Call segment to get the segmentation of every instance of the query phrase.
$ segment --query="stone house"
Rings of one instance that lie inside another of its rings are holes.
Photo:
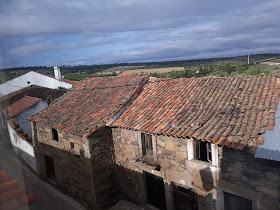
[[[160,209],[280,209],[280,159],[267,160],[265,156],[255,156],[258,146],[262,147],[267,142],[274,145],[273,149],[264,150],[268,156],[272,152],[280,154],[280,133],[275,132],[280,125],[275,123],[275,116],[280,116],[280,106],[277,111],[280,95],[280,77],[273,75],[260,75],[243,77],[225,78],[210,77],[206,78],[172,79],[159,79],[153,78],[144,86],[144,90],[132,103],[116,121],[111,123],[115,156],[117,180],[122,196],[139,203],[151,205]],[[274,132],[273,139],[266,135],[270,132]]]
[[[90,78],[72,89],[47,107],[48,108],[33,117],[29,118],[32,122],[33,136],[35,147],[35,154],[39,176],[58,188],[78,201],[83,205],[89,208],[96,209],[103,209],[115,202],[118,197],[118,189],[116,185],[114,170],[114,154],[111,128],[106,125],[115,121],[138,95],[142,90],[143,85],[147,82],[148,77],[141,75],[136,76],[130,75],[131,76],[119,77]]]

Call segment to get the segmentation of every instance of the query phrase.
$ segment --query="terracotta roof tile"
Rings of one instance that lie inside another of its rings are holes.
[[[103,77],[91,78],[85,81],[71,90],[51,104],[43,111],[29,119],[40,123],[46,126],[54,128],[63,131],[78,135],[83,135],[87,136],[100,127],[104,126],[113,120],[115,116],[131,99],[139,90],[142,84],[148,80],[147,76],[139,75],[130,75],[132,76],[120,77]]]
[[[121,73],[117,76],[129,76],[133,74],[128,72],[124,72],[122,73]]]
[[[260,75],[258,76],[248,76],[225,78],[210,77],[206,78],[172,79],[167,80],[158,79],[146,85],[145,89],[140,95],[112,126],[138,130],[149,133],[177,136],[178,137],[192,137],[204,141],[210,141],[219,145],[223,145],[234,148],[242,149],[249,144],[254,146],[263,143],[262,139],[257,137],[268,129],[273,129],[277,105],[279,101],[280,79],[278,75]]]
[[[7,108],[8,115],[11,117],[13,117],[19,114],[26,109],[39,102],[42,99],[38,98],[29,96],[25,96],[19,100],[15,102],[9,106]]]
[[[62,78],[60,81],[71,84],[71,85],[76,86],[80,84],[81,84],[81,82],[72,80],[70,80]],[[45,74],[37,72],[37,73],[41,74],[45,76],[47,76],[51,78],[55,79],[55,76]]]

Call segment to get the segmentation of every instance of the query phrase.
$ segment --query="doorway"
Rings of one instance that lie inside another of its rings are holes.
[[[49,156],[45,155],[43,156],[45,156],[45,160],[46,170],[47,178],[50,179],[55,180],[55,174],[54,165],[53,158]]]
[[[163,179],[147,172],[145,172],[146,184],[147,193],[148,203],[162,210],[166,210],[166,205],[165,192]]]
[[[197,195],[192,189],[188,189],[174,184],[173,187],[174,197],[174,201],[175,209],[178,210],[196,210],[198,209],[197,200]]]

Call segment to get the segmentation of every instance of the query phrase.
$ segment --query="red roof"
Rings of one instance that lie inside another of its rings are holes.
[[[52,127],[69,133],[80,135],[88,135],[93,132],[98,128],[104,126],[111,121],[112,121],[115,116],[130,100],[139,90],[141,85],[147,80],[147,76],[137,75],[130,75],[132,76],[120,77],[104,77],[90,78],[74,88],[58,99],[46,109],[38,114],[30,118],[30,120],[36,121],[46,126]]]
[[[6,172],[2,171],[0,171],[0,209],[17,209],[21,207],[25,206],[36,201],[35,197],[33,193],[29,193],[27,194],[25,187],[20,187],[18,181],[16,180],[12,180],[12,179]]]
[[[117,76],[128,76],[133,74],[128,72],[124,72],[122,73],[121,73]]]
[[[11,117],[13,117],[19,114],[25,110],[26,109],[32,106],[41,100],[42,99],[34,97],[28,96],[24,96],[24,97],[7,107],[8,115]]]
[[[233,148],[243,149],[247,145],[254,147],[263,143],[263,137],[258,135],[265,133],[267,129],[273,129],[275,121],[275,115],[280,93],[280,77],[273,75],[261,75],[254,76],[223,78],[216,78],[212,77],[204,78],[175,79],[163,80],[159,79],[146,85],[145,89],[140,95],[112,126],[138,130],[144,132],[157,134],[170,135],[178,137],[189,138],[191,137],[199,140],[212,142],[219,145],[224,145]]]
[[[80,84],[82,82],[71,80],[70,80],[62,78],[63,79],[59,80],[73,85],[74,86],[76,86]],[[54,78],[54,77],[53,76],[53,78]]]
[[[71,80],[70,80],[62,78],[62,79],[58,81],[60,81],[71,84],[71,85],[76,86],[80,84],[82,82]],[[44,73],[38,73],[43,75],[46,76],[50,77],[54,79],[55,79],[55,76],[43,74]]]

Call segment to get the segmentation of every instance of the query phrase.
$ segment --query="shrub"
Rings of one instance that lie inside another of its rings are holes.
[[[246,73],[246,75],[257,75],[262,73],[266,74],[270,74],[270,69],[261,69],[258,67],[256,68],[249,68]]]

